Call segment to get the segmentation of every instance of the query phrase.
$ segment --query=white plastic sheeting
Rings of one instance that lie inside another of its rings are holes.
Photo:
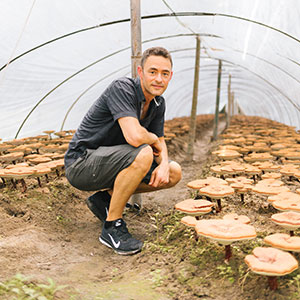
[[[190,115],[191,106],[195,59],[196,35],[200,35],[201,41],[200,79],[197,114],[214,113],[215,109],[218,65],[219,58],[223,61],[220,108],[227,104],[227,88],[229,73],[232,77],[232,90],[237,104],[245,114],[262,116],[300,128],[300,18],[300,2],[296,0],[183,0],[141,0],[142,30],[143,50],[149,47],[158,45],[166,48],[172,52],[174,63],[174,76],[165,94],[167,105],[166,119]],[[83,116],[91,105],[112,80],[121,76],[130,76],[130,0],[12,0],[0,0],[0,18],[1,22],[0,39],[0,102],[1,106],[0,137],[5,140],[41,134],[43,130],[52,130],[76,129]]]

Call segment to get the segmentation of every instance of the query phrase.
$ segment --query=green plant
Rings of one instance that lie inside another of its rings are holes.
[[[296,285],[297,290],[294,292],[294,296],[297,298],[295,299],[299,299],[300,297],[300,274],[298,274],[295,276],[290,280],[289,280],[288,284],[291,285]]]
[[[219,275],[224,277],[228,279],[231,284],[235,282],[235,273],[232,269],[230,265],[219,265],[221,266],[217,266],[217,270],[219,271]]]
[[[28,278],[21,274],[17,274],[10,279],[0,283],[0,295],[2,300],[4,296],[6,300],[7,299],[38,300],[47,300],[54,299],[56,292],[65,288],[67,286],[56,286],[55,282],[50,278],[48,278],[48,284],[39,284],[35,283]]]
[[[151,279],[153,287],[159,287],[163,285],[163,277],[161,273],[161,270],[159,269],[156,270],[151,272],[150,274],[152,277]]]

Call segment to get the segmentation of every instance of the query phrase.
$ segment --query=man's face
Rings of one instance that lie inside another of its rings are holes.
[[[173,72],[172,73],[172,68],[170,60],[161,56],[157,56],[151,55],[145,61],[143,69],[139,65],[138,69],[138,73],[140,77],[142,89],[144,93],[146,100],[152,100],[156,96],[163,94],[167,87],[170,80],[171,80]]]

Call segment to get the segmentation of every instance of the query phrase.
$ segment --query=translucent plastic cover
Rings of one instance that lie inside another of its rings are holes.
[[[142,49],[158,45],[166,48],[172,53],[174,64],[174,75],[164,95],[167,103],[166,119],[190,115],[192,101],[196,45],[196,35],[201,38],[200,72],[197,114],[214,113],[215,108],[219,59],[222,62],[220,109],[227,105],[229,75],[231,75],[231,86],[237,110],[241,113],[266,117],[300,128],[300,67],[300,18],[300,2],[295,0],[183,0],[141,0]],[[41,134],[43,130],[55,130],[76,129],[85,113],[112,80],[122,76],[130,76],[131,68],[130,0],[45,0],[41,1],[25,0],[14,1],[0,1],[0,17],[1,21],[0,42],[0,96],[1,106],[0,137],[4,140]]]

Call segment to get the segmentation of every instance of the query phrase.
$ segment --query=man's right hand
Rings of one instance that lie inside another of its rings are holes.
[[[154,156],[159,156],[162,150],[161,142],[158,139],[156,142],[150,145],[152,147]]]

